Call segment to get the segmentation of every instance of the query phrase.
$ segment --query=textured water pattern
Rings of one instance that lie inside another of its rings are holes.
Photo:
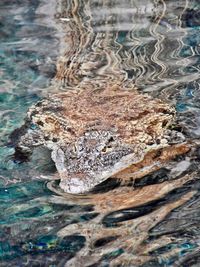
[[[31,162],[22,164],[12,161],[13,148],[7,144],[9,134],[22,124],[27,108],[49,92],[54,92],[54,87],[49,86],[51,78],[55,75],[55,66],[56,58],[63,49],[63,41],[59,40],[66,28],[72,32],[66,39],[68,43],[74,37],[73,51],[69,49],[63,61],[66,69],[67,63],[71,66],[68,71],[60,76],[62,83],[74,84],[85,76],[98,81],[115,77],[123,77],[136,85],[141,92],[147,92],[154,97],[160,97],[176,106],[178,118],[188,138],[198,140],[200,133],[200,83],[199,78],[200,54],[200,4],[198,0],[163,1],[137,0],[128,1],[123,0],[61,1],[57,8],[56,20],[54,20],[55,1],[38,0],[26,1],[2,0],[0,4],[0,127],[1,146],[0,151],[1,160],[0,165],[0,266],[122,266],[122,262],[128,266],[200,266],[200,232],[199,228],[200,208],[199,179],[200,151],[197,144],[195,152],[177,158],[167,166],[135,182],[135,193],[124,187],[125,199],[117,181],[108,181],[98,188],[93,196],[75,197],[62,194],[56,183],[38,179],[41,174],[50,175],[56,172],[47,151],[36,151]],[[86,59],[98,65],[90,66],[81,73],[76,65]],[[101,58],[91,49],[102,45]],[[70,9],[76,14],[76,21],[70,22]],[[83,37],[85,32],[89,37],[88,42]],[[124,200],[118,204],[117,199]],[[69,55],[73,56],[68,60]]]

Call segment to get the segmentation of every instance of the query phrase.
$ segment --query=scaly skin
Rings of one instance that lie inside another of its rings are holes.
[[[169,130],[169,126],[173,123],[175,115],[174,109],[168,105],[157,99],[153,99],[149,96],[140,94],[133,88],[130,90],[125,89],[121,86],[112,86],[108,88],[95,90],[88,87],[90,89],[75,89],[67,92],[54,95],[38,103],[29,109],[26,121],[27,131],[21,136],[17,145],[17,149],[25,153],[30,152],[36,146],[43,145],[51,150],[52,158],[60,175],[61,181],[60,186],[65,192],[74,193],[84,193],[91,190],[95,186],[126,168],[143,160],[146,154],[151,151],[155,151],[168,146],[172,139],[179,137],[182,141],[183,136],[179,133]]]

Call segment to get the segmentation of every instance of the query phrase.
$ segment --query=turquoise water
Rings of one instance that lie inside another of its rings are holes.
[[[49,17],[46,11],[54,6],[54,1],[39,0],[31,1],[2,0],[0,4],[0,139],[0,245],[0,266],[65,266],[65,263],[84,247],[85,237],[79,234],[62,237],[58,236],[57,232],[68,225],[92,220],[97,215],[88,204],[84,206],[65,201],[49,189],[48,180],[40,179],[40,175],[51,175],[56,172],[48,151],[38,151],[34,154],[31,162],[20,164],[13,161],[14,148],[8,145],[8,138],[11,132],[22,125],[27,109],[49,92],[51,80],[55,73],[55,63],[58,56],[59,37],[58,30]],[[117,44],[120,45],[119,55],[123,58],[122,67],[128,78],[134,82],[141,92],[147,92],[155,97],[160,97],[173,104],[176,108],[179,121],[188,137],[192,139],[198,139],[200,135],[200,56],[200,5],[197,0],[181,1],[149,1],[111,1],[108,9],[103,9],[99,11],[98,2],[94,1],[92,5],[94,15],[94,28],[96,32],[104,31],[104,27],[110,27],[111,32],[118,31]],[[199,193],[200,184],[197,180],[194,184],[190,183],[184,188],[173,192],[154,204],[156,207],[179,196],[185,190],[195,189],[198,193],[184,207],[174,211],[151,231],[150,241],[162,235],[173,234],[174,241],[170,244],[154,250],[150,254],[155,256],[155,260],[150,261],[143,266],[173,266],[174,262],[181,264],[175,266],[198,266],[200,241],[199,220],[200,216],[199,211],[200,202]],[[129,220],[140,216],[153,209],[151,203],[145,206],[134,210],[134,215],[126,211],[121,220]],[[120,249],[104,256],[103,263],[94,266],[107,266],[110,258],[123,254],[124,250]],[[107,13],[121,16],[116,20],[119,25],[114,22],[105,26],[103,22]],[[190,163],[190,168],[199,170],[200,153],[197,149],[197,158]],[[156,180],[165,180],[168,174],[164,170],[149,178]],[[179,252],[167,258],[162,255],[175,249]],[[114,222],[111,214],[105,218],[105,225]],[[131,25],[129,16],[130,12],[134,14]],[[135,8],[131,12],[129,8],[130,4]]]
[[[0,135],[1,139],[0,156],[1,160],[0,165],[0,251],[0,266],[46,266],[45,260],[49,266],[53,266],[55,260],[49,259],[43,260],[43,255],[57,255],[54,257],[60,257],[65,252],[65,258],[70,257],[79,247],[83,246],[84,238],[80,237],[70,237],[65,240],[60,240],[53,231],[54,225],[58,219],[61,227],[72,220],[66,210],[72,210],[76,208],[48,202],[52,194],[47,188],[44,181],[33,180],[41,163],[42,159],[30,165],[22,166],[14,163],[11,157],[15,149],[7,146],[8,137],[11,132],[22,125],[25,114],[29,106],[37,101],[50,84],[50,79],[55,75],[55,62],[57,55],[58,38],[56,36],[56,29],[49,26],[46,20],[46,15],[40,11],[37,14],[36,11],[48,2],[34,1],[1,1],[0,6],[0,36],[1,40],[0,49]],[[47,161],[48,169],[51,168]],[[33,255],[31,260],[28,255]],[[51,216],[51,222],[48,221]]]

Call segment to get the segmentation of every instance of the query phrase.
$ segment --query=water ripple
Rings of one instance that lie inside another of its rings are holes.
[[[90,194],[81,196],[75,196],[64,193],[55,182],[37,179],[42,174],[49,178],[57,179],[48,151],[36,151],[31,162],[22,165],[12,162],[13,147],[6,147],[8,136],[13,129],[21,125],[27,109],[30,105],[49,92],[57,92],[71,86],[93,86],[98,88],[108,82],[122,82],[137,86],[138,90],[163,99],[176,107],[179,122],[188,138],[197,142],[200,135],[200,105],[199,100],[200,44],[200,5],[198,0],[163,1],[165,0],[102,0],[26,1],[2,0],[0,4],[0,34],[1,38],[0,51],[0,133],[2,146],[0,150],[1,161],[0,166],[0,205],[1,209],[0,220],[0,254],[1,266],[109,266],[122,266],[122,262],[127,266],[192,266],[199,261],[200,234],[199,229],[200,153],[198,145],[183,156],[178,154],[169,164],[164,164],[161,169],[154,168],[152,173],[136,180],[134,186],[131,182],[120,185],[118,177],[101,185]],[[59,53],[59,61],[56,68],[54,64]],[[50,87],[51,80],[56,73],[56,78]]]

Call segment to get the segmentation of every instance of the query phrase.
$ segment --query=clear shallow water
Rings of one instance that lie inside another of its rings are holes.
[[[1,175],[7,170],[15,168],[11,161],[6,160],[7,156],[13,154],[13,149],[5,146],[8,141],[8,137],[11,132],[22,124],[27,108],[33,103],[39,99],[44,92],[48,92],[47,86],[50,84],[50,80],[55,74],[55,62],[59,43],[55,28],[51,27],[48,22],[43,9],[48,5],[44,0],[42,4],[40,1],[29,2],[25,1],[2,1],[0,5],[0,15],[1,19],[0,32],[1,39],[0,50],[1,65],[0,92],[0,111],[1,121],[0,125],[1,143],[0,153],[1,157]],[[6,176],[10,174],[9,171]],[[46,53],[50,51],[52,53]]]
[[[56,186],[50,187],[48,182],[38,178],[40,174],[53,174],[55,169],[46,150],[45,158],[39,157],[40,153],[35,153],[32,162],[20,165],[12,161],[13,148],[6,145],[10,133],[22,124],[27,108],[48,92],[51,78],[55,75],[55,64],[58,53],[59,39],[58,29],[53,23],[53,13],[46,1],[1,1],[0,8],[0,16],[1,20],[0,29],[1,42],[0,47],[0,69],[1,73],[0,84],[0,131],[1,143],[0,154],[1,158],[0,169],[1,197],[0,234],[0,257],[2,266],[64,266],[67,261],[86,245],[86,237],[77,232],[72,229],[63,234],[61,230],[68,225],[76,225],[95,220],[98,212],[91,207],[87,202],[75,200],[61,194]],[[200,18],[198,1],[159,1],[92,1],[90,10],[92,15],[91,21],[94,33],[100,40],[104,38],[104,33],[109,33],[110,41],[104,46],[114,51],[117,55],[119,68],[128,79],[135,83],[141,92],[147,92],[155,97],[160,97],[176,106],[178,118],[189,138],[199,138],[200,131],[199,110],[199,56],[200,48],[199,43]],[[132,222],[144,215],[149,214],[166,203],[171,202],[181,197],[187,191],[198,190],[189,202],[171,212],[166,219],[147,231],[150,233],[145,245],[157,240],[161,245],[150,250],[151,259],[142,266],[194,266],[200,262],[199,255],[199,182],[196,180],[179,189],[172,192],[153,202],[149,202],[138,207],[114,213],[103,215],[103,223],[105,227],[110,227],[117,222],[122,221]],[[184,171],[199,170],[199,149],[194,160],[187,157],[179,157],[173,165],[159,171],[139,182],[136,186],[141,187],[148,183],[156,184],[169,179],[176,173],[180,176]],[[120,243],[117,250],[109,251],[103,251],[105,255],[100,262],[98,253],[96,266],[107,266],[111,259],[124,254]],[[88,19],[84,12],[84,2],[78,1],[81,7],[78,15],[82,20],[83,25],[87,26]],[[61,8],[66,8],[66,14],[70,9],[70,2],[66,1]],[[102,246],[103,240],[93,246],[98,252]],[[160,237],[171,237],[171,242],[161,242]],[[83,57],[92,52],[88,49],[81,51]],[[108,63],[102,60],[101,67]],[[98,232],[98,219],[95,226]],[[94,75],[99,75],[98,68]],[[51,17],[47,18],[50,11]]]

